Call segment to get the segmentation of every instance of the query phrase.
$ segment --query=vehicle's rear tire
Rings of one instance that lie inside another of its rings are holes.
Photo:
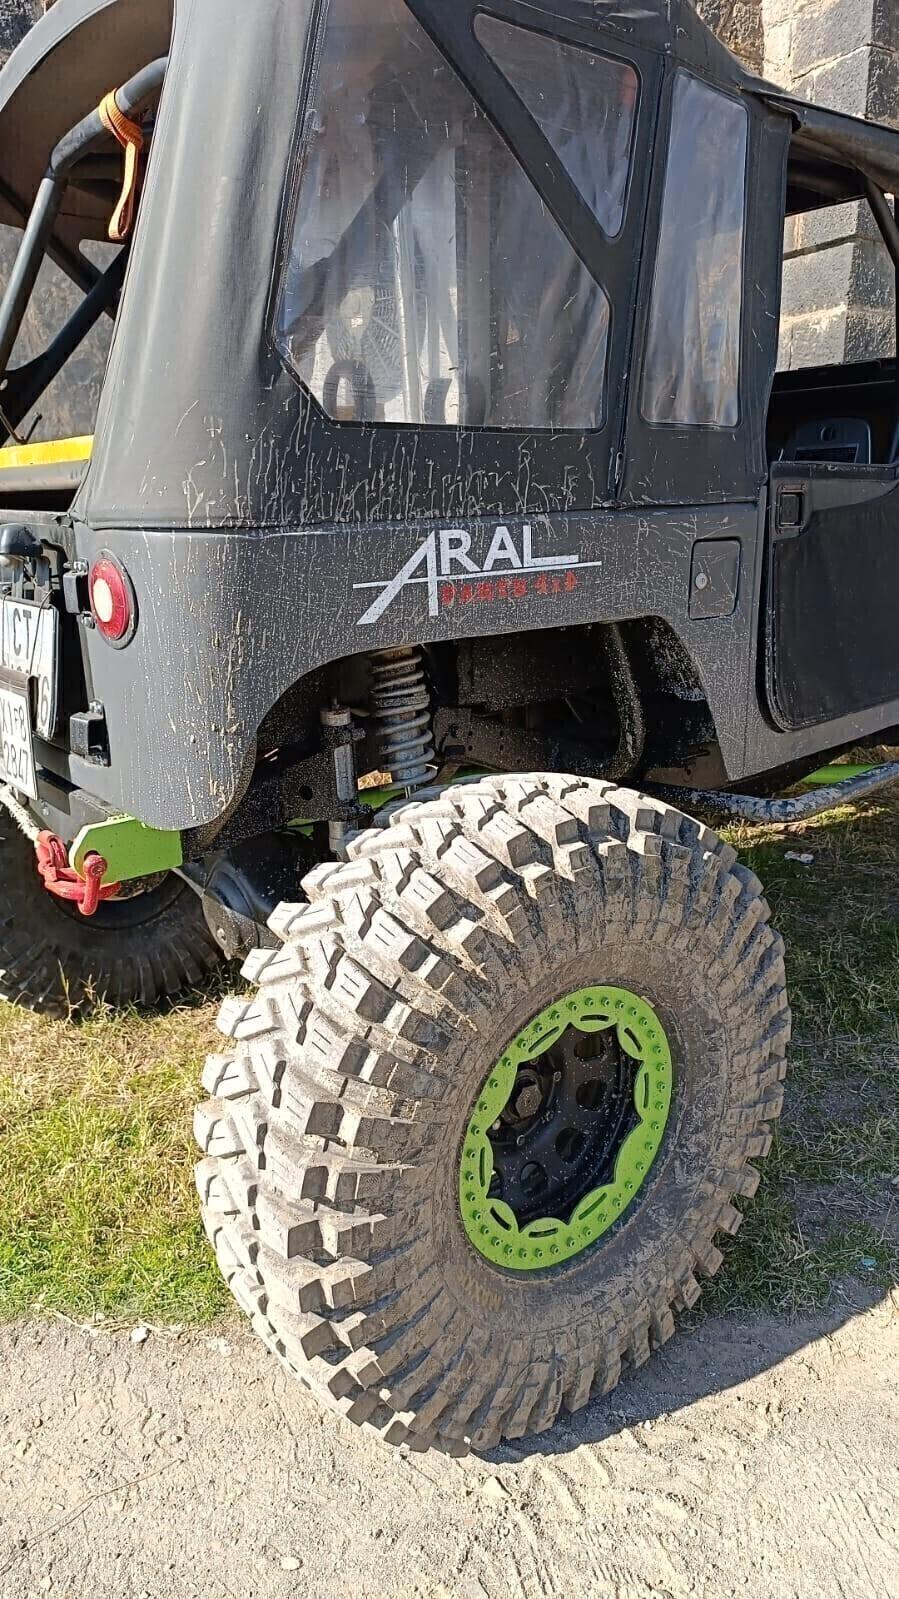
[[[200,900],[182,880],[171,874],[142,894],[102,904],[93,918],[82,918],[75,907],[48,894],[36,870],[34,847],[4,811],[0,815],[0,997],[42,1014],[65,1017],[81,1015],[100,1005],[150,1007],[177,999],[206,982],[223,959],[205,921]]]
[[[354,1420],[376,1426],[389,1441],[464,1450],[539,1431],[616,1385],[624,1363],[638,1365],[674,1331],[673,1312],[698,1298],[699,1282],[722,1264],[715,1235],[735,1232],[742,1218],[733,1197],[752,1196],[782,1102],[789,1028],[782,941],[771,929],[760,883],[711,831],[660,802],[593,780],[538,776],[484,779],[395,807],[348,845],[349,861],[317,867],[303,882],[309,903],[282,906],[271,921],[284,947],[251,955],[244,973],[260,985],[256,998],[226,1001],[220,1021],[233,1052],[209,1060],[195,1130],[206,1157],[197,1168],[205,1225],[231,1289],[266,1342],[307,1385]],[[508,1270],[485,1259],[459,1189],[470,1124],[496,1064],[563,995],[599,993],[609,984],[661,1060],[668,1045],[671,1101],[655,1133],[659,1146],[616,1219],[591,1246],[547,1269]]]

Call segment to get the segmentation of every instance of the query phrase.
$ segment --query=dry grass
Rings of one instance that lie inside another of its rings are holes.
[[[216,1004],[209,998],[162,1016],[104,1013],[84,1023],[59,1023],[0,1006],[0,1318],[44,1310],[79,1317],[206,1322],[221,1309],[226,1297],[199,1227],[192,1173],[191,1113],[202,1060],[213,1039]]]
[[[765,884],[776,924],[785,936],[794,1020],[794,1040],[785,1114],[760,1189],[709,1299],[711,1308],[742,1307],[789,1311],[823,1304],[849,1277],[882,1291],[899,1283],[899,797],[839,810],[815,822],[787,829],[739,829],[730,836]],[[809,867],[784,859],[787,852],[815,856]]]

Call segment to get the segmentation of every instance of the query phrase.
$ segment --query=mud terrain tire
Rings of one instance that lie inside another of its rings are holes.
[[[222,1271],[264,1341],[324,1401],[396,1443],[462,1450],[537,1432],[616,1386],[624,1365],[637,1366],[674,1331],[674,1311],[691,1306],[722,1260],[715,1236],[735,1233],[742,1219],[733,1197],[752,1197],[782,1104],[789,1028],[782,941],[772,930],[760,883],[714,833],[660,802],[592,780],[539,776],[481,779],[395,806],[349,844],[347,861],[319,866],[303,882],[309,903],[282,906],[271,921],[284,947],[253,954],[244,973],[259,985],[255,998],[226,1000],[220,1021],[232,1050],[208,1061],[195,1131],[205,1155],[197,1170],[205,1223]],[[671,1043],[675,1089],[664,1141],[638,1195],[598,1244],[571,1261],[526,1275],[492,1265],[477,1252],[463,1230],[459,1199],[460,1150],[480,1087],[509,1041],[562,992],[596,983],[619,985],[653,1005]]]
[[[44,888],[37,873],[33,846],[4,810],[0,820],[0,997],[40,1013],[63,1017],[84,1014],[102,1002],[118,1008],[133,1004],[146,1008],[180,997],[207,980],[223,958],[204,920],[200,899],[173,874],[145,894],[100,905],[95,917],[85,920],[74,907],[53,898]]]

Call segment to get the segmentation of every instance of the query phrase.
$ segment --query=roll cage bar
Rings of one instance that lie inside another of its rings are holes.
[[[110,133],[98,107],[81,120],[57,142],[36,196],[0,307],[0,444],[18,436],[16,429],[102,316],[115,311],[123,285],[129,249],[125,242],[110,266],[95,278],[82,301],[47,348],[39,357],[12,371],[7,370],[42,265],[49,248],[68,184],[89,185],[97,182],[88,169],[84,174],[77,171],[86,159],[108,148]],[[168,64],[168,56],[148,64],[114,92],[114,102],[122,118],[139,118],[159,97]]]

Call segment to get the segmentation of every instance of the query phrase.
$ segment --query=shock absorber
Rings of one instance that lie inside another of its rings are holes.
[[[433,775],[435,757],[430,700],[421,651],[417,646],[405,646],[373,652],[370,657],[372,717],[380,747],[380,760],[392,781],[409,791],[427,784]]]

